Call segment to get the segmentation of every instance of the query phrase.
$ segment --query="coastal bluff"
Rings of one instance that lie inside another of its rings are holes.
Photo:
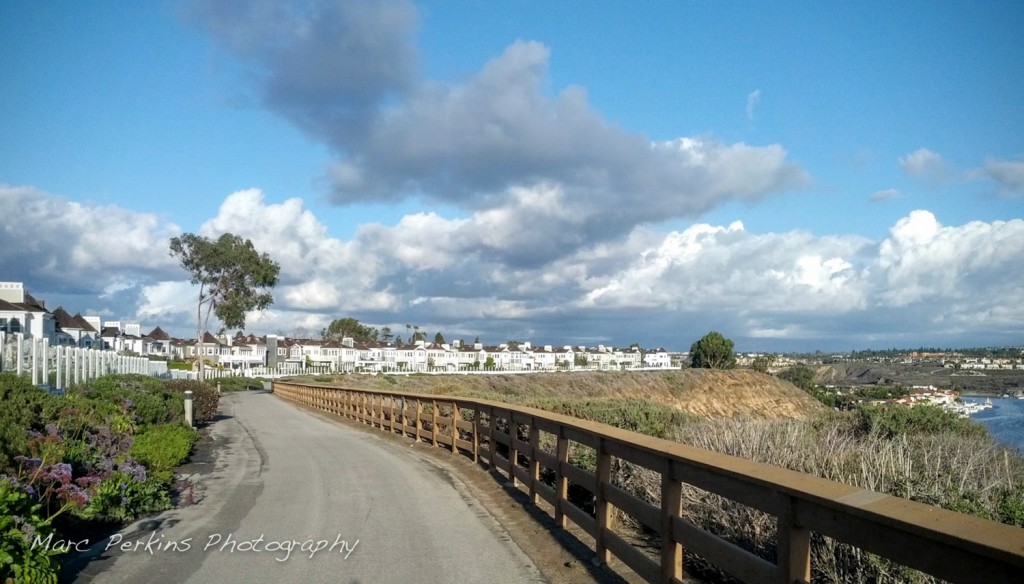
[[[575,398],[580,399],[624,399],[629,398],[649,400],[698,416],[708,418],[788,418],[805,419],[824,411],[827,407],[789,382],[770,375],[748,370],[678,369],[659,371],[562,372],[558,373],[443,375],[336,375],[332,377],[317,377],[315,382],[356,389],[394,390],[441,395],[487,395],[500,400],[502,396]]]

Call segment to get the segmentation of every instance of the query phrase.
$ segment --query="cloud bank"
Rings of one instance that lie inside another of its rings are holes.
[[[588,103],[585,89],[571,85],[552,95],[548,94],[550,50],[538,41],[516,41],[461,83],[436,83],[418,76],[412,39],[415,28],[415,9],[407,3],[306,3],[286,9],[271,1],[227,6],[219,2],[197,2],[190,16],[220,48],[250,67],[249,85],[267,107],[334,149],[338,160],[326,171],[335,203],[398,202],[413,197],[450,204],[472,217],[471,223],[492,225],[490,239],[472,242],[516,265],[538,265],[603,239],[621,237],[637,226],[682,217],[694,217],[727,201],[751,201],[808,184],[809,176],[778,143],[764,146],[722,142],[708,136],[688,136],[658,141],[607,123]],[[510,234],[521,234],[512,246]]]
[[[282,264],[282,277],[272,310],[249,318],[249,328],[261,332],[317,331],[335,317],[354,316],[361,321],[401,329],[407,321],[454,338],[479,336],[493,342],[528,336],[539,342],[638,342],[682,349],[710,328],[720,329],[746,346],[824,348],[859,348],[882,339],[912,343],[1009,343],[1024,331],[1024,267],[1024,219],[944,225],[930,211],[917,210],[895,222],[884,237],[876,241],[855,235],[820,236],[804,231],[753,233],[737,222],[727,225],[698,224],[665,233],[641,226],[615,239],[583,245],[543,267],[512,266],[479,245],[492,235],[485,216],[452,220],[429,214],[408,215],[394,225],[366,224],[348,241],[337,239],[299,198],[270,203],[260,190],[246,190],[229,195],[199,231],[210,236],[227,230],[248,238]],[[1,187],[0,216],[13,218],[21,208],[46,209],[0,225],[0,260],[4,279],[27,280],[31,292],[49,300],[73,293],[92,296],[91,304],[115,318],[135,318],[186,335],[192,330],[192,289],[165,250],[177,227],[151,215],[124,209],[83,205],[25,187]],[[111,253],[93,253],[95,231],[102,225]],[[77,215],[75,221],[54,221],[49,215]],[[63,282],[75,282],[71,293]],[[118,250],[109,242],[124,242]]]

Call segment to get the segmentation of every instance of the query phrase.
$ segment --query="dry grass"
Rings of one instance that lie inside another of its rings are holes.
[[[861,432],[857,420],[851,416],[828,416],[827,421],[763,420],[706,420],[679,427],[672,438],[694,446],[754,460],[901,497],[1002,521],[1007,511],[1019,513],[1024,497],[1024,462],[984,435],[963,435],[946,432],[891,437]],[[684,517],[691,522],[768,560],[775,561],[776,518],[701,489],[685,486],[683,496]],[[812,540],[814,582],[931,582],[935,579],[817,534]],[[660,504],[660,475],[622,462],[615,480],[639,496]],[[725,575],[699,558],[690,558],[689,569],[717,580],[729,581]]]
[[[826,408],[811,396],[784,380],[749,370],[733,370],[725,371],[684,369],[663,371],[543,373],[523,375],[340,375],[333,378],[333,385],[351,388],[428,393],[440,395],[484,396],[521,403],[523,398],[596,399],[611,398],[645,400],[702,417],[777,418],[781,417],[806,419],[822,413]]]

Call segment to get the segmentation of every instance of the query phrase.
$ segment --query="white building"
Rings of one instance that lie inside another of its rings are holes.
[[[25,292],[22,282],[0,282],[0,332],[7,334],[14,334],[21,333],[27,338],[43,338],[54,344],[58,341],[57,337],[56,322],[53,316],[45,307],[45,303],[37,300]]]

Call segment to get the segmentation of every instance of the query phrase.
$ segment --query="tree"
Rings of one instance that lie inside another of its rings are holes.
[[[440,332],[439,332],[435,334],[434,343],[439,344],[443,344],[445,343],[445,339],[442,333]]]
[[[751,366],[753,370],[763,373],[767,373],[769,369],[774,363],[776,356],[774,355],[763,355],[755,358]]]
[[[727,369],[734,367],[736,362],[733,350],[733,341],[726,338],[718,332],[712,331],[691,345],[691,367],[696,368]]]
[[[274,302],[270,291],[277,283],[281,267],[265,253],[258,252],[251,241],[226,232],[215,240],[188,233],[170,239],[170,254],[178,259],[181,265],[191,276],[190,282],[200,286],[197,307],[197,341],[202,347],[202,339],[207,331],[211,314],[216,316],[226,328],[244,329],[246,313],[255,310],[264,310]],[[204,381],[204,363],[198,355],[199,363],[198,379]]]
[[[383,326],[380,331],[380,336],[381,340],[385,343],[391,343],[395,339],[395,335],[392,330],[389,326]]]
[[[370,327],[362,324],[356,319],[349,317],[333,320],[326,328],[321,331],[321,338],[325,341],[340,341],[346,337],[352,338],[353,340],[362,342],[378,340],[379,332],[376,328]]]
[[[803,364],[796,364],[779,373],[777,377],[789,381],[794,385],[806,391],[809,391],[814,388],[814,371],[810,368]]]

